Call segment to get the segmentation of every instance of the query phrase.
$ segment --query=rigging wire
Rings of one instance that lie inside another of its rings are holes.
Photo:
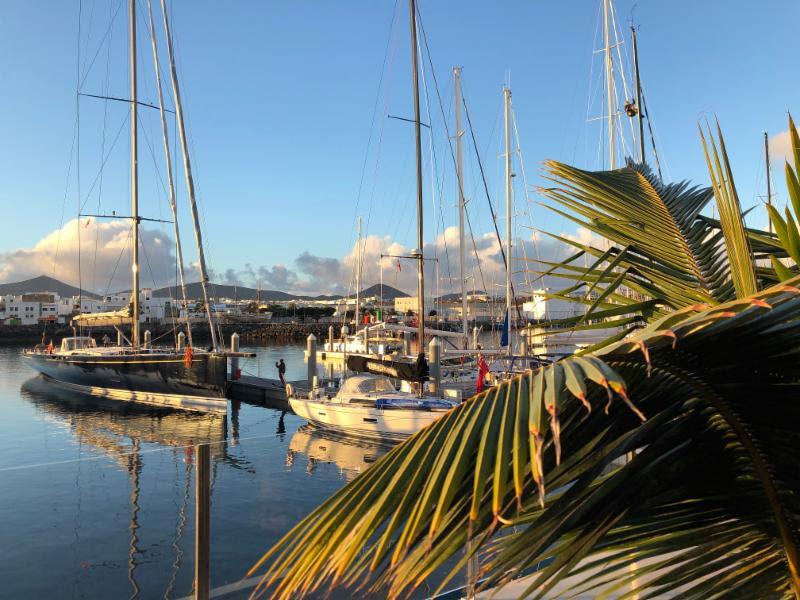
[[[496,215],[489,192],[484,170],[482,163],[478,155],[478,162],[486,196],[491,212],[492,220],[499,247],[505,268],[509,270],[509,265],[504,248],[497,223],[497,219]],[[477,143],[468,108],[466,101],[466,96],[462,92],[462,102],[464,106],[466,116],[470,131],[471,137],[476,154],[478,153]],[[519,314],[519,308],[515,301],[515,290],[512,280],[511,287],[512,301],[517,307],[518,317],[521,318]]]

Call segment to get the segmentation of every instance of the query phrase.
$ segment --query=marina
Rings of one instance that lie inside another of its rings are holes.
[[[0,598],[475,600],[479,598],[754,598],[800,600],[800,395],[800,138],[789,48],[799,7],[786,0],[768,6],[587,0],[583,3],[438,4],[422,0],[217,4],[204,0],[72,0],[58,6],[21,3],[7,6],[0,72],[11,92],[2,97],[0,278]]]

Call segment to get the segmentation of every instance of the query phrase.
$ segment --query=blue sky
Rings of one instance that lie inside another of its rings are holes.
[[[174,34],[211,264],[220,278],[227,269],[297,269],[300,255],[341,259],[353,249],[355,214],[364,215],[368,233],[407,247],[415,246],[412,126],[385,115],[412,116],[407,7],[404,2],[368,0],[297,2],[173,2]],[[643,83],[668,178],[708,183],[697,131],[698,119],[720,117],[744,205],[752,205],[764,188],[762,131],[775,135],[785,130],[787,109],[799,116],[796,41],[800,5],[794,0],[694,2],[690,1],[616,0],[616,10],[624,34],[632,11],[637,23]],[[528,182],[538,184],[541,161],[550,158],[596,168],[600,125],[586,121],[600,110],[591,91],[599,82],[600,61],[593,57],[599,0],[462,2],[418,1],[447,120],[452,120],[451,66],[464,66],[464,88],[493,196],[501,192],[501,88],[509,76]],[[118,0],[6,3],[0,22],[0,71],[5,91],[0,97],[0,203],[0,256],[34,245],[77,213],[77,153],[73,147],[78,48],[80,38],[82,92],[127,96],[126,1],[112,22]],[[128,213],[128,130],[125,104],[80,99],[80,183],[85,210],[109,211]],[[436,198],[432,200],[429,143],[426,138],[426,238],[456,222],[452,166],[429,66],[425,58],[437,166]],[[167,218],[168,208],[153,165],[163,160],[157,112],[142,109],[142,128],[149,138],[140,142],[142,213]],[[466,190],[471,199],[470,217],[477,234],[491,229],[473,155],[467,152]],[[139,2],[140,99],[156,101],[144,2]],[[535,225],[559,232],[570,228],[534,204],[531,216]],[[102,174],[102,189],[97,179],[104,128],[106,149],[121,132]],[[781,201],[785,199],[782,170],[774,172]],[[524,190],[518,182],[517,211],[525,210]],[[181,220],[187,246],[190,241],[188,219]],[[751,223],[763,226],[763,215],[755,211]]]

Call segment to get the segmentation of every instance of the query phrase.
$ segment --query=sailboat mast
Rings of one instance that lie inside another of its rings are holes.
[[[465,201],[463,185],[463,169],[462,162],[463,158],[462,145],[461,114],[461,67],[454,67],[455,105],[456,146],[459,218],[459,267],[461,294],[462,316],[463,347],[467,350],[467,342],[468,322],[466,284],[465,255]]]
[[[640,154],[639,158],[641,163],[645,163],[645,147],[643,121],[643,112],[641,86],[639,71],[637,36],[635,27],[631,26],[635,79],[637,115],[639,134],[639,148]]]
[[[412,62],[413,71],[414,117],[416,149],[417,193],[418,241],[418,283],[417,287],[418,299],[418,352],[424,352],[425,339],[424,334],[425,330],[424,293],[423,223],[422,159],[421,142],[420,111],[417,45],[416,16],[416,9],[415,0],[409,0],[410,14]]]
[[[159,106],[165,155],[165,164],[167,173],[169,193],[169,200],[173,218],[176,243],[176,256],[183,306],[186,313],[186,324],[187,338],[189,346],[193,346],[191,327],[185,283],[183,254],[178,221],[178,215],[169,141],[169,136],[163,100],[163,92],[160,74],[160,67],[151,0],[147,2],[151,42],[153,54]]]
[[[137,131],[138,127],[137,102],[137,74],[136,51],[136,27],[135,0],[130,0],[129,7],[130,80],[131,92],[131,186],[132,202],[133,241],[132,256],[132,275],[133,279],[132,292],[132,333],[131,338],[133,349],[138,348],[140,327],[139,318],[140,311],[139,302],[139,227],[138,204],[138,148]]]
[[[355,331],[357,331],[360,321],[360,298],[361,276],[361,266],[362,262],[361,249],[362,241],[361,243],[362,227],[362,219],[359,215],[358,222],[357,250],[356,257],[357,262],[356,267],[356,295],[355,318]]]
[[[770,159],[768,139],[768,135],[766,131],[764,133],[765,159],[765,168],[767,192],[767,204],[770,209],[772,205],[771,202],[771,174]],[[768,230],[771,235],[773,233],[773,229],[771,217],[768,217]]]
[[[166,6],[166,0],[161,0],[166,42],[170,65],[171,80],[173,91],[176,116],[181,144],[184,168],[198,254],[200,273],[200,280],[204,304],[208,320],[213,349],[218,349],[218,341],[207,288],[207,284],[209,280],[203,247],[199,215],[197,206],[193,179],[184,123],[183,113],[172,42]]]
[[[510,113],[511,91],[508,87],[504,87],[505,127],[505,165],[506,187],[506,316],[508,327],[507,333],[508,337],[508,353],[510,356],[513,352],[513,346],[511,337],[512,299],[511,256],[512,250],[512,209],[511,194],[512,190],[511,183],[512,176],[511,169],[511,145],[510,122]]]
[[[604,4],[604,24],[605,46],[604,52],[605,60],[606,82],[607,111],[609,142],[609,149],[610,169],[614,171],[615,165],[614,113],[613,67],[613,60],[610,41],[610,9],[609,5],[612,0],[603,0]]]

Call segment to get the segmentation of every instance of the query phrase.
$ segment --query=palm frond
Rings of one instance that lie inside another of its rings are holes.
[[[684,597],[701,598],[725,590],[712,582],[729,581],[779,597],[798,593],[797,550],[800,527],[800,443],[795,425],[800,415],[800,362],[795,359],[800,340],[800,289],[780,284],[753,296],[709,307],[691,306],[664,316],[632,336],[589,355],[571,357],[510,380],[470,400],[389,453],[294,528],[252,571],[266,567],[260,589],[283,599],[338,584],[391,597],[405,595],[461,555],[445,580],[454,578],[468,558],[460,552],[469,545],[471,553],[484,552],[481,570],[485,587],[502,585],[540,564],[549,564],[531,577],[529,593],[543,595],[557,588],[609,592],[621,584],[610,575],[623,573],[633,562],[644,561],[636,578],[638,594],[680,592]],[[599,563],[605,575],[589,576]],[[636,452],[631,462],[621,460],[630,452]]]

